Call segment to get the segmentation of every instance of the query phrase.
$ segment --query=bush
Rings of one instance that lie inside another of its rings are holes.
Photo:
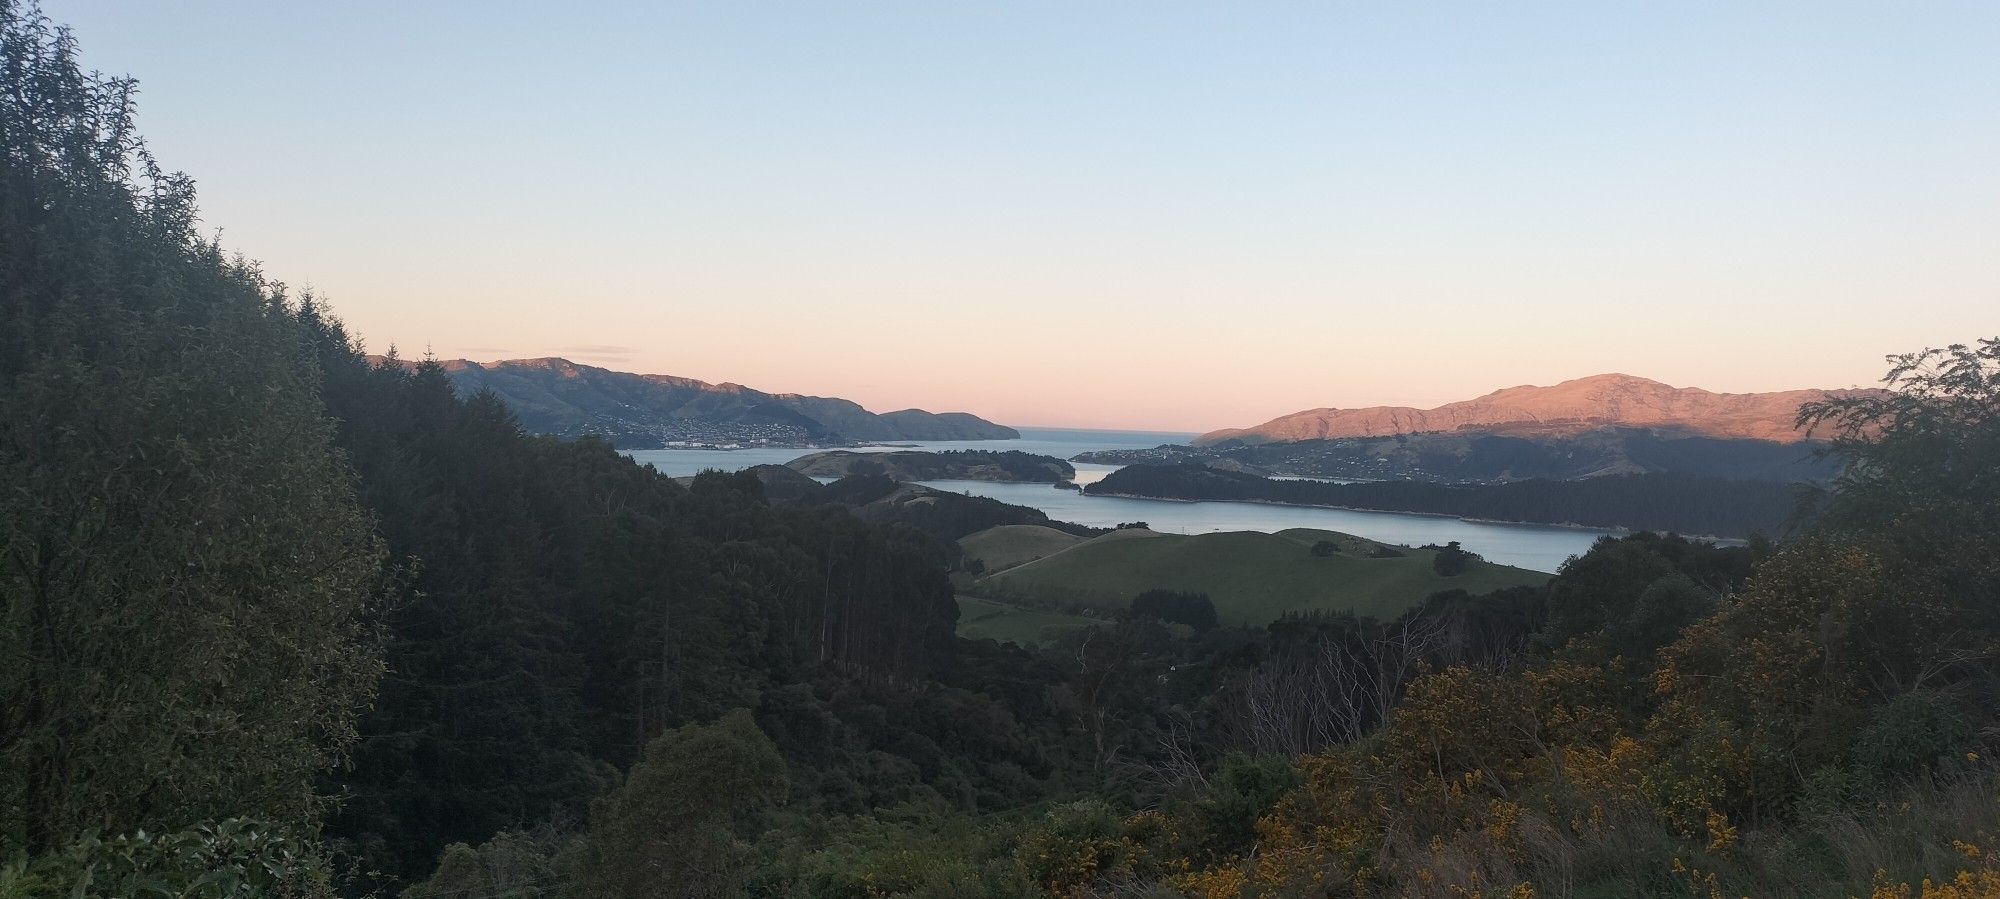
[[[1300,773],[1289,758],[1275,757],[1255,758],[1238,753],[1224,757],[1220,762],[1207,790],[1188,809],[1192,826],[1188,835],[1199,841],[1199,845],[1177,847],[1187,856],[1208,861],[1216,861],[1254,849],[1257,836],[1257,823],[1266,817],[1283,796],[1301,784]]]
[[[1886,776],[1908,775],[1935,764],[1939,759],[1950,757],[1971,739],[1971,730],[1954,702],[1948,697],[1932,691],[1917,691],[1896,697],[1873,711],[1870,722],[1857,735],[1853,753],[1855,762],[1865,773]]]
[[[1141,812],[1127,817],[1104,801],[1092,799],[1054,807],[1042,821],[1032,827],[1020,841],[1014,856],[1030,879],[1050,896],[1076,897],[1106,895],[1133,895],[1134,886],[1162,876],[1152,852],[1162,835],[1158,813]]]
[[[139,896],[168,896],[184,899],[334,899],[328,864],[319,846],[279,828],[258,821],[231,819],[171,833],[151,834],[144,831],[108,839],[89,834],[56,851],[32,859],[20,855],[0,868],[0,899],[126,899]]]
[[[1713,613],[1718,605],[1717,597],[1684,574],[1677,572],[1658,578],[1642,590],[1628,615],[1606,622],[1604,634],[1613,650],[1631,658],[1644,658],[1677,639],[1686,627]]]

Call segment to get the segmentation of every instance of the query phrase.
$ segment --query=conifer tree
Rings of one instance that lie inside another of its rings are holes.
[[[0,0],[0,438],[0,842],[37,851],[63,846],[84,831],[161,830],[246,814],[282,824],[310,824],[323,808],[314,780],[339,759],[354,737],[353,719],[380,672],[365,618],[380,589],[381,555],[323,414],[316,371],[281,288],[197,235],[192,181],[158,167],[133,131],[133,81],[84,74],[74,40],[31,7]]]

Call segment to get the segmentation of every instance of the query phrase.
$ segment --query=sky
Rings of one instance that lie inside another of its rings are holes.
[[[1008,424],[1208,431],[1320,406],[1430,405],[1612,370],[1729,392],[1873,384],[1887,354],[2000,334],[2000,3],[1227,3],[1133,2],[284,3],[267,0],[43,0],[46,14],[75,28],[87,66],[140,78],[139,126],[163,163],[198,180],[205,223],[278,280],[323,294],[371,349],[482,360],[560,355],[585,364],[854,399],[873,409],[967,410]]]

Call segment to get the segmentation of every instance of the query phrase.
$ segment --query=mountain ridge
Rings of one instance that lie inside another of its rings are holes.
[[[811,445],[890,440],[967,440],[1018,438],[1017,431],[965,412],[934,413],[914,408],[876,414],[847,399],[795,393],[770,393],[732,382],[712,383],[676,375],[623,372],[574,362],[560,356],[483,362],[464,359],[437,360],[461,396],[489,389],[505,402],[527,430],[564,437],[604,436],[623,449],[658,448],[673,444],[730,445]],[[370,364],[415,367],[416,361],[369,355]]]
[[[1312,409],[1280,416],[1250,428],[1213,430],[1194,439],[1197,447],[1232,441],[1243,443],[1284,443],[1314,440],[1473,430],[1502,434],[1570,435],[1607,426],[1656,428],[1698,436],[1754,439],[1785,443],[1802,442],[1806,436],[1796,425],[1797,410],[1806,402],[1876,391],[1807,389],[1758,393],[1720,393],[1692,387],[1675,387],[1656,380],[1620,373],[1606,373],[1563,381],[1551,386],[1521,385],[1499,389],[1479,397],[1426,409],[1404,406]]]

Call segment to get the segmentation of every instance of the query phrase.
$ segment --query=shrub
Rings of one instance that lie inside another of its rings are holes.
[[[331,899],[335,896],[326,858],[316,844],[261,821],[230,819],[170,833],[155,834],[142,831],[107,839],[89,833],[60,849],[37,857],[18,856],[0,867],[0,899],[119,899],[153,895],[194,899]]]
[[[1889,776],[1908,775],[1952,755],[1970,740],[1971,731],[1955,703],[1948,697],[1932,691],[1918,691],[1901,695],[1873,710],[1868,724],[1857,734],[1853,752],[1855,762],[1865,773]]]

